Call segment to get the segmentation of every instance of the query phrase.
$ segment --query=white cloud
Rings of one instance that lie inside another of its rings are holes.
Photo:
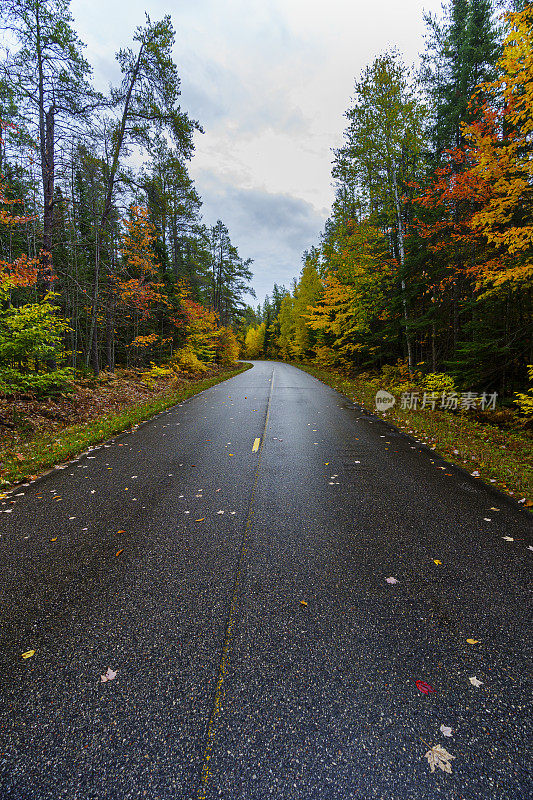
[[[318,236],[325,218],[316,212],[311,204],[287,194],[273,193],[257,188],[243,188],[232,186],[212,172],[203,171],[199,178],[204,194],[206,223],[213,225],[219,216],[228,227],[231,238],[237,245],[242,258],[254,258],[252,269],[254,276],[253,284],[260,302],[266,294],[270,293],[274,282],[288,286],[292,277],[298,275],[301,268],[301,255],[304,250],[318,243]]]
[[[354,77],[382,51],[396,45],[410,64],[423,48],[423,10],[419,0],[327,0],[182,0],[178,3],[150,0],[150,13],[152,20],[170,12],[176,32],[175,58],[182,78],[182,107],[201,123],[206,132],[196,137],[196,154],[190,169],[204,202],[204,210],[208,223],[219,217],[227,224],[242,255],[256,258],[255,272],[264,275],[262,263],[277,264],[277,280],[287,284],[299,270],[301,251],[316,242],[332,201],[330,171],[332,148],[340,146],[345,122],[343,114],[352,96]],[[87,57],[95,67],[95,79],[101,89],[119,75],[112,56],[121,46],[129,46],[134,29],[144,21],[145,0],[92,0],[72,0],[72,10],[80,37],[88,43]],[[292,210],[298,220],[296,208],[305,209],[298,232],[284,233],[272,208],[274,201],[287,212],[288,197],[297,202]],[[239,218],[239,203],[250,202],[254,196],[263,198],[264,221],[254,227],[245,227],[253,209]],[[441,0],[426,0],[424,7],[431,12],[440,12]],[[262,277],[254,281],[259,298],[264,293]],[[273,220],[267,231],[267,219]]]

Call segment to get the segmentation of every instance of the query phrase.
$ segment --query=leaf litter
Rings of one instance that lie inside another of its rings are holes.
[[[118,671],[114,671],[109,667],[108,667],[105,674],[101,675],[101,682],[104,683],[111,681],[115,679]]]
[[[424,757],[427,758],[431,773],[435,772],[436,767],[449,774],[452,774],[451,760],[457,758],[451,754],[443,747],[439,744],[429,748]],[[428,746],[427,743],[423,742]]]

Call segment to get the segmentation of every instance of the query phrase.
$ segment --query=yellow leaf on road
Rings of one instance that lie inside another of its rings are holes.
[[[205,518],[202,518],[195,520],[195,522],[200,522],[205,520]]]
[[[436,559],[434,559],[434,563],[437,565],[442,565],[442,562],[440,560]]]
[[[32,649],[22,653],[22,658],[24,659],[28,659],[32,657],[35,653],[36,651]]]
[[[470,644],[473,645],[479,643],[479,640],[471,639],[473,638],[469,638],[465,641]]]
[[[124,550],[124,548],[120,549],[116,554],[116,556],[119,556]]]
[[[51,538],[50,541],[50,542],[54,542],[57,541],[58,537],[53,537],[55,538]]]

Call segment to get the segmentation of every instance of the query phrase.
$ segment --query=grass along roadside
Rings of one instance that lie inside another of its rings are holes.
[[[376,384],[358,377],[348,378],[337,372],[317,368],[308,364],[296,363],[295,365],[338,391],[370,412],[393,424],[400,430],[411,435],[433,449],[447,460],[509,495],[529,508],[533,507],[533,436],[526,431],[508,432],[496,426],[469,418],[466,412],[462,414],[452,414],[439,409],[432,410],[403,410],[396,405],[390,410],[381,413],[375,409]]]
[[[4,441],[0,449],[0,484],[5,493],[13,486],[27,480],[33,480],[45,471],[78,455],[91,446],[105,441],[115,435],[129,429],[187,398],[250,368],[252,364],[240,364],[235,367],[226,369],[204,378],[192,378],[175,389],[160,392],[144,402],[134,402],[112,413],[105,414],[73,425],[57,426],[50,432],[38,431],[26,437],[14,447]]]

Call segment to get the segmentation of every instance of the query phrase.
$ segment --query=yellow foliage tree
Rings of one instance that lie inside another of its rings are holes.
[[[232,364],[236,362],[239,354],[239,345],[233,330],[229,327],[222,326],[217,332],[216,343],[216,360],[220,363],[226,365]]]
[[[473,163],[471,170],[473,176],[490,188],[488,199],[472,216],[471,227],[499,250],[503,257],[486,263],[483,279],[496,287],[505,282],[515,282],[533,279],[533,8],[528,4],[523,11],[506,15],[510,29],[504,43],[502,55],[498,63],[499,77],[493,82],[479,86],[478,96],[485,98],[480,119],[462,127]]]
[[[320,301],[310,308],[305,316],[309,328],[320,333],[325,342],[335,350],[341,359],[347,359],[363,347],[372,322],[377,317],[382,318],[385,311],[387,291],[393,276],[392,264],[384,257],[383,246],[373,226],[366,220],[356,223],[352,221],[346,229],[338,232],[338,247],[330,252],[328,270],[322,281],[322,291]],[[327,354],[323,353],[321,358],[326,358]]]
[[[299,358],[310,355],[316,339],[310,326],[307,317],[310,306],[316,303],[322,291],[322,283],[317,270],[319,254],[314,250],[307,258],[301,274],[300,280],[295,290],[292,308],[293,326],[293,333],[291,345],[294,357]]]
[[[279,320],[280,332],[277,343],[279,348],[281,357],[285,359],[291,359],[294,355],[294,348],[293,350],[295,324],[294,323],[294,300],[292,296],[287,294],[281,302],[280,310],[278,320]]]
[[[246,331],[245,343],[246,355],[248,358],[255,359],[261,358],[263,354],[263,350],[266,327],[266,323],[261,323],[261,325],[257,327],[251,327]]]

